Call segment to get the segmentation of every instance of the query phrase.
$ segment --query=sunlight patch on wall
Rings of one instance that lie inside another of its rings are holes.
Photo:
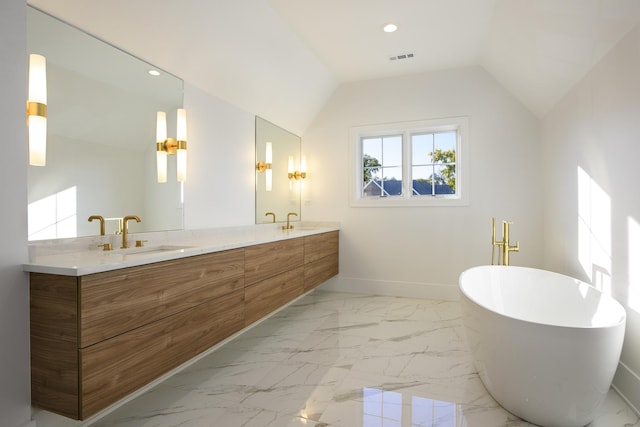
[[[627,303],[628,307],[640,314],[640,263],[637,262],[640,258],[640,225],[633,217],[628,217],[628,260],[627,262],[629,270],[628,275],[629,280],[628,295],[628,299]]]
[[[582,168],[578,167],[578,250],[578,257],[580,264],[594,286],[607,294],[611,295],[612,260],[611,255],[612,242],[611,225],[611,198]]]
[[[77,237],[77,191],[75,186],[33,202],[28,205],[28,239],[31,240]]]

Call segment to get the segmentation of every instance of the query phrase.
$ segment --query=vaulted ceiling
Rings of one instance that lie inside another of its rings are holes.
[[[299,133],[303,132],[338,85],[343,83],[466,66],[482,66],[538,117],[542,117],[630,30],[640,21],[640,1],[636,0],[183,0],[179,1],[161,0],[28,0],[29,4],[48,12],[185,79],[190,85]],[[399,27],[395,33],[383,33],[382,26],[390,21]],[[412,57],[396,59],[409,53]]]

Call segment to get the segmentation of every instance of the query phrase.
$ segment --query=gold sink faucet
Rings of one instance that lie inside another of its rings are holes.
[[[139,223],[141,220],[138,216],[134,215],[130,215],[128,216],[124,216],[122,222],[123,222],[122,233],[122,244],[121,249],[125,249],[129,247],[128,244],[127,240],[128,230],[128,226],[127,224],[129,220],[134,220]]]
[[[493,248],[497,246],[500,247],[498,254],[498,263],[506,266],[510,265],[510,252],[519,252],[519,241],[516,241],[515,247],[510,244],[510,226],[514,222],[506,221],[502,221],[503,235],[502,241],[496,241],[495,232],[495,222],[496,218],[492,216],[492,257],[491,264],[494,265],[494,250]],[[502,253],[502,264],[500,261],[500,253]]]
[[[290,217],[291,215],[296,216],[298,216],[297,213],[293,212],[291,212],[287,214],[287,221],[286,226],[282,226],[282,229],[285,230],[293,229],[294,228],[293,225],[290,225]]]
[[[273,217],[273,221],[271,222],[275,223],[276,221],[276,216],[274,212],[267,212],[266,211],[265,216],[267,216],[271,215]]]
[[[103,217],[98,215],[91,215],[88,219],[89,222],[92,222],[94,220],[99,220],[100,222],[100,235],[103,236],[105,235],[105,221]]]

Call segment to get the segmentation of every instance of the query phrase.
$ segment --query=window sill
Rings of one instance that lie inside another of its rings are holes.
[[[349,202],[351,207],[379,207],[383,208],[396,207],[447,207],[468,206],[468,200],[462,197],[432,196],[417,197],[407,198],[390,196],[392,197],[366,198],[353,199]]]

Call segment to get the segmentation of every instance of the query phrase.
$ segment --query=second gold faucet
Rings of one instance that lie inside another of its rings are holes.
[[[297,213],[293,212],[291,212],[287,214],[287,221],[286,226],[282,226],[282,229],[285,230],[289,230],[294,228],[294,226],[290,224],[290,216],[298,216]]]
[[[127,239],[128,235],[128,226],[127,224],[129,220],[134,220],[139,223],[141,220],[138,216],[134,215],[128,215],[123,218],[122,237],[122,244],[121,249],[125,249],[129,247]]]

